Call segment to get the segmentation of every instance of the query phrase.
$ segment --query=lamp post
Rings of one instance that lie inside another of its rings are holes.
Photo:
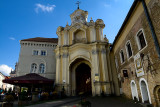
[[[64,86],[66,82],[66,80],[63,80],[63,85],[62,90],[63,96],[65,94],[65,90]]]

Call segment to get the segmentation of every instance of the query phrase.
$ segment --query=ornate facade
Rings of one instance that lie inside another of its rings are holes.
[[[91,18],[90,22],[87,22],[88,12],[80,9],[75,10],[70,16],[72,22],[70,26],[68,24],[64,27],[58,27],[57,31],[58,39],[59,39],[57,48],[55,49],[56,57],[56,82],[59,91],[64,87],[67,95],[77,95],[81,92],[87,92],[92,93],[93,96],[98,95],[99,95],[103,92],[108,95],[109,95],[114,92],[115,89],[118,89],[118,86],[112,84],[117,84],[115,80],[111,80],[110,76],[114,76],[113,75],[111,71],[109,53],[110,55],[110,45],[107,40],[107,39],[103,37],[103,29],[105,25],[102,19],[97,19],[95,23]],[[79,81],[83,81],[84,84],[80,87]],[[82,69],[80,70],[81,66],[87,69]],[[118,91],[116,91],[117,93],[115,94],[119,95]],[[86,70],[86,73],[81,71]],[[86,90],[84,89],[89,88]],[[78,76],[81,75],[80,77]]]
[[[27,74],[25,73],[35,72],[39,74],[48,78],[55,79],[56,90],[59,92],[63,90],[69,96],[73,96],[85,93],[89,94],[94,96],[102,94],[109,95],[114,94],[118,96],[120,93],[129,98],[145,103],[152,104],[158,107],[160,106],[160,63],[160,53],[158,50],[160,42],[160,28],[159,24],[160,20],[160,0],[135,0],[129,12],[112,45],[108,42],[107,38],[103,36],[103,29],[105,25],[102,19],[98,19],[94,22],[92,19],[87,23],[88,12],[80,9],[75,10],[70,16],[71,18],[71,25],[67,25],[64,27],[58,27],[56,32],[58,36],[58,44],[55,38],[51,43],[50,39],[41,38],[36,38],[28,39],[20,41],[21,45],[21,49],[17,71],[17,76]],[[44,66],[40,67],[43,62]],[[47,54],[44,54],[45,52],[46,49]],[[146,9],[148,9],[148,14],[146,10]],[[157,40],[154,40],[156,36]],[[42,54],[39,54],[40,51]]]

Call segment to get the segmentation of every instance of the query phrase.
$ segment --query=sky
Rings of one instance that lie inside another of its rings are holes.
[[[68,21],[69,25],[71,25],[71,21],[70,16],[77,8],[76,4],[77,0],[0,0],[0,51],[1,49],[0,56],[0,72],[1,72],[5,75],[9,75],[11,69],[15,69],[15,63],[18,62],[20,49],[20,45],[19,41],[23,39],[33,38],[37,37],[56,38],[57,38],[56,31],[59,25],[65,27]],[[87,11],[88,11],[88,19],[87,21],[89,22],[92,16],[93,21],[96,21],[97,19],[101,19],[104,21],[105,25],[103,32],[106,36],[111,44],[112,42],[113,44],[114,39],[118,32],[134,0],[78,0],[81,2],[80,5],[80,9]]]

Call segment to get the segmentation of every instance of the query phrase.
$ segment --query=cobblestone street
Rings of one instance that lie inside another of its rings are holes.
[[[141,105],[139,104],[134,103],[132,100],[129,100],[122,97],[90,97],[86,99],[87,101],[91,102],[91,107],[141,107]],[[81,101],[75,101],[77,102],[72,102],[64,105],[61,107],[73,107],[77,105],[75,104],[77,104]]]
[[[85,99],[87,100],[85,101],[89,101],[91,103],[91,107],[141,107],[141,105],[139,104],[134,103],[132,100],[129,100],[122,97],[89,97]],[[80,98],[68,98],[66,99],[60,100],[49,102],[47,102],[40,104],[28,106],[26,107],[79,107],[78,104],[81,101]]]

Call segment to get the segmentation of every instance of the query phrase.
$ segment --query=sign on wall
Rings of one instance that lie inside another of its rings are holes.
[[[99,74],[95,74],[95,81],[99,81]]]
[[[134,56],[134,60],[136,71],[137,77],[143,76],[144,74],[144,70],[143,70],[141,58],[139,53]]]

